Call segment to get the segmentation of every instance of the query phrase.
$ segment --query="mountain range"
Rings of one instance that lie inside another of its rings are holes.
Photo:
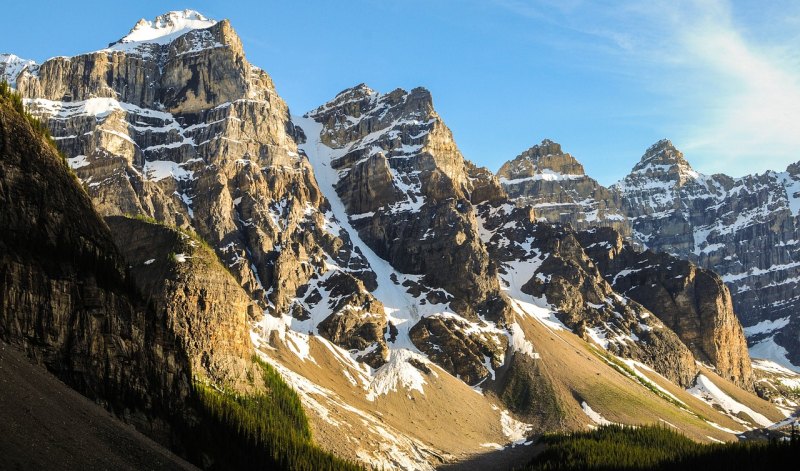
[[[10,54],[0,55],[0,75],[20,97],[25,110],[0,107],[0,202],[3,208],[0,283],[0,338],[146,435],[200,467],[224,467],[229,456],[214,446],[214,431],[229,430],[211,412],[230,399],[299,397],[301,413],[290,398],[279,403],[302,447],[318,446],[311,469],[361,464],[385,469],[430,469],[451,464],[500,467],[527,462],[534,438],[544,432],[578,430],[609,423],[664,424],[698,441],[729,441],[772,433],[789,423],[800,399],[800,340],[798,336],[800,171],[795,163],[784,172],[734,178],[698,174],[667,139],[652,145],[626,178],[607,188],[586,175],[580,162],[547,139],[504,164],[496,174],[465,159],[425,88],[378,92],[362,84],[343,91],[315,109],[298,115],[285,104],[267,72],[249,63],[232,25],[186,9],[138,22],[126,36],[97,51],[35,63]]]

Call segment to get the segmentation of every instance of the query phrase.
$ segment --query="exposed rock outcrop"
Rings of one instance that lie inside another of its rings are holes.
[[[449,130],[435,111],[430,93],[421,87],[407,92],[400,89],[381,95],[362,84],[342,92],[330,102],[310,112],[307,116],[322,125],[319,140],[333,150],[329,164],[339,172],[336,190],[361,238],[380,256],[389,261],[394,268],[404,273],[424,275],[426,284],[443,288],[451,295],[450,304],[460,314],[472,320],[482,315],[492,319],[501,319],[509,313],[499,291],[494,268],[479,237],[470,201],[475,186],[470,175],[478,173],[478,169],[467,163],[459,151]],[[484,177],[477,190],[475,198],[492,198],[502,194],[497,184]]]
[[[800,284],[794,282],[800,274],[800,252],[798,227],[798,165],[792,165],[784,172],[772,172],[735,178],[720,174],[709,176],[696,173],[670,141],[663,140],[648,149],[633,171],[613,188],[621,194],[624,206],[632,223],[634,238],[653,250],[672,254],[718,273],[730,289],[735,312],[746,327],[762,322],[794,319],[800,299]],[[794,335],[782,333],[783,327],[767,332],[754,333],[750,338],[753,356],[772,356],[783,347],[795,365],[800,364],[800,344]],[[787,359],[773,358],[786,363]]]
[[[613,227],[633,244],[673,255],[719,274],[730,290],[734,311],[744,325],[753,327],[760,322],[777,323],[773,330],[750,329],[749,339],[754,356],[770,356],[779,361],[800,363],[800,344],[786,327],[800,301],[797,282],[800,256],[798,225],[798,164],[790,165],[785,172],[773,172],[736,178],[720,174],[708,176],[697,173],[669,140],[661,140],[649,148],[628,176],[607,190],[583,174],[582,167],[556,144],[546,141],[505,164],[500,171],[504,188],[517,204],[536,207],[537,216],[552,222],[565,222],[581,230],[596,226]]]
[[[211,245],[245,292],[261,306],[250,310],[253,322],[291,312],[303,318],[311,309],[302,296],[313,291],[309,285],[326,290],[338,279],[355,290],[350,304],[368,303],[357,308],[384,316],[367,291],[375,288],[375,276],[348,236],[327,213],[330,208],[320,192],[308,161],[298,154],[295,138],[303,135],[290,121],[288,108],[276,92],[269,75],[247,62],[239,39],[227,21],[208,20],[194,11],[165,14],[152,22],[141,22],[124,38],[99,51],[70,58],[54,58],[42,64],[21,67],[15,81],[31,112],[45,119],[99,212],[104,215],[140,214],[194,232]],[[352,338],[354,333],[326,332],[347,348],[363,343]],[[331,265],[343,272],[321,288],[314,284],[324,276]],[[376,366],[386,353],[379,345],[370,362]],[[370,343],[379,339],[366,331]],[[377,329],[386,324],[378,319]]]
[[[500,332],[488,332],[478,330],[471,332],[469,322],[453,317],[436,316],[425,318],[413,326],[409,336],[416,346],[447,371],[469,384],[476,384],[490,377],[494,380],[494,369],[503,365],[509,340]]]
[[[619,233],[609,228],[600,228],[578,233],[579,240],[602,274],[615,290],[636,301],[648,309],[679,336],[698,360],[714,366],[719,374],[745,389],[753,390],[753,374],[745,337],[740,323],[733,310],[730,292],[717,274],[670,255],[648,251],[641,252],[636,250],[623,240]]]
[[[191,371],[187,357],[163,318],[154,317],[141,306],[126,276],[125,266],[106,226],[56,150],[35,133],[24,117],[12,109],[0,96],[0,207],[0,260],[0,337],[23,351],[77,390],[127,417],[143,429],[160,438],[169,431],[162,420],[184,410],[191,390]]]
[[[583,166],[571,155],[563,152],[559,144],[546,139],[540,144],[532,147],[502,166],[498,172],[498,176],[503,187],[510,197],[519,205],[527,205],[534,208],[538,217],[552,223],[569,224],[580,231],[601,223],[610,225],[626,235],[630,235],[629,224],[621,207],[621,202],[618,194],[610,191],[585,174]]]
[[[253,365],[254,350],[249,337],[249,323],[248,312],[254,312],[252,302],[234,278],[218,261],[215,253],[195,237],[161,225],[137,219],[116,216],[106,218],[113,237],[129,267],[129,271],[137,287],[158,318],[164,318],[170,330],[175,333],[190,361],[193,375],[210,381],[214,384],[242,392],[251,391],[259,372]]]
[[[692,384],[697,371],[693,355],[675,334],[640,304],[617,293],[604,278],[579,241],[576,233],[568,227],[536,222],[533,212],[529,207],[517,208],[508,204],[500,206],[483,205],[479,210],[484,230],[491,234],[488,245],[493,259],[506,261],[501,277],[512,290],[516,285],[521,292],[543,300],[555,311],[559,320],[578,335],[618,356],[641,361],[671,380],[686,387]]]

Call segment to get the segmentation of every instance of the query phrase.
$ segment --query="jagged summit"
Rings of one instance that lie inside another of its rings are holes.
[[[673,144],[669,139],[661,139],[647,149],[640,161],[633,168],[630,176],[636,174],[641,174],[662,179],[666,177],[673,180],[677,179],[678,183],[681,184],[691,179],[696,179],[701,175],[694,171],[682,153]]]
[[[338,99],[339,97],[357,95],[372,95],[376,93],[375,90],[370,87],[365,83],[363,82],[359,84],[341,91],[335,96],[334,100]]]
[[[498,172],[498,177],[504,180],[515,180],[534,177],[538,175],[551,175],[553,178],[579,176],[585,175],[583,166],[571,155],[563,152],[560,144],[545,138],[541,143],[530,148],[523,152],[511,161],[505,163]]]
[[[364,82],[338,93],[332,100],[305,114],[304,116],[315,118],[327,113],[332,110],[336,110],[337,115],[358,119],[363,112],[372,111],[377,107],[384,109],[401,105],[408,111],[415,112],[421,117],[434,112],[432,96],[429,90],[423,87],[416,87],[409,92],[399,87],[388,93],[380,93],[369,87]]]
[[[195,10],[186,9],[181,11],[171,11],[157,17],[151,21],[141,18],[127,35],[116,42],[109,45],[110,48],[118,44],[141,43],[149,43],[166,44],[188,31],[208,28],[216,24],[216,20],[207,18]]]
[[[0,81],[6,81],[12,88],[16,88],[16,77],[25,69],[35,67],[36,65],[35,61],[21,58],[13,54],[3,53],[0,56]]]
[[[541,143],[530,148],[502,166],[497,174],[504,190],[517,204],[530,206],[535,209],[537,218],[551,222],[567,224],[579,229],[587,229],[601,220],[621,231],[625,235],[629,234],[625,229],[625,218],[612,194],[596,181],[585,174],[583,166],[571,155],[562,150],[561,145],[549,139],[544,139]]]

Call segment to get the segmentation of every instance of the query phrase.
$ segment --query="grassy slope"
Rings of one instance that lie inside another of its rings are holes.
[[[605,418],[613,422],[629,424],[656,424],[668,422],[694,440],[707,441],[711,439],[730,441],[736,439],[733,435],[710,426],[703,418],[730,429],[740,430],[742,426],[654,372],[640,371],[687,405],[688,411],[627,376],[604,361],[586,343],[570,332],[553,330],[532,319],[525,319],[520,324],[528,337],[540,352],[542,367],[552,379],[566,410],[567,419],[565,423],[567,429],[580,430],[591,423],[580,408],[580,401],[585,401]],[[733,396],[771,418],[779,419],[780,415],[773,406],[751,394],[738,391]],[[729,392],[736,388],[715,375],[712,380]]]
[[[228,434],[222,435],[214,434],[204,437],[208,442],[206,446],[212,448],[221,458],[225,469],[283,469],[315,471],[350,470],[362,469],[360,465],[344,460],[322,450],[313,443],[308,420],[296,392],[284,382],[280,375],[270,366],[258,360],[254,360],[263,369],[264,393],[247,395],[240,395],[230,391],[220,390],[200,382],[195,382],[195,394],[209,429],[228,429]],[[246,448],[250,452],[243,454],[236,449]],[[237,442],[237,446],[231,449],[230,440]]]

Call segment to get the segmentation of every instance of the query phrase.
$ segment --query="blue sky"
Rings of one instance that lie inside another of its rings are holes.
[[[158,1],[114,2],[106,1],[7,2],[3,7],[5,20],[0,31],[0,51],[39,61],[55,55],[72,55],[99,49],[125,35],[140,17],[150,19],[169,10],[192,8],[214,19],[229,18],[242,39],[250,62],[267,70],[294,113],[302,113],[325,102],[341,90],[362,82],[379,91],[425,86],[433,93],[435,104],[467,158],[492,170],[544,138],[556,140],[585,165],[588,173],[607,185],[626,175],[647,147],[662,137],[670,138],[699,172],[723,172],[736,176],[773,169],[782,170],[800,157],[800,1],[752,2],[659,0],[640,1],[558,0],[439,0],[390,2],[374,0],[328,1]]]

